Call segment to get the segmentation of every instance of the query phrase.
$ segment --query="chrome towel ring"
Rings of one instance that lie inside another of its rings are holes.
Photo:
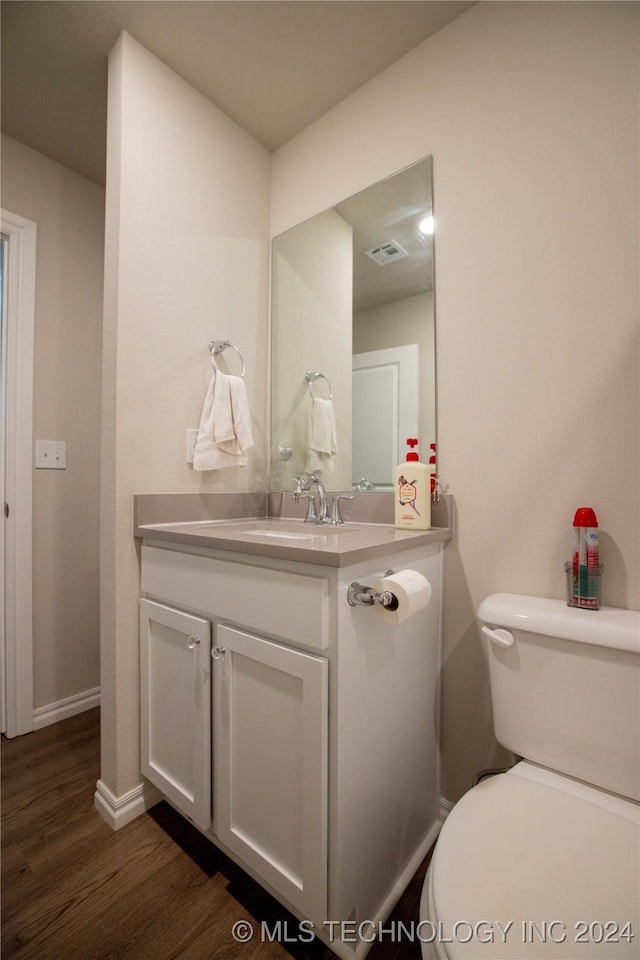
[[[226,349],[229,348],[233,349],[237,354],[242,364],[242,368],[240,376],[244,378],[245,372],[245,364],[242,355],[237,347],[228,340],[215,340],[209,342],[209,348],[211,355],[211,361],[214,371],[221,372],[216,364],[216,357]]]
[[[321,379],[325,380],[329,391],[329,397],[324,399],[332,400],[332,390],[331,385],[327,377],[321,371],[313,372],[310,371],[306,373],[305,378],[308,385],[311,396],[315,399],[323,399],[314,393],[312,384]]]

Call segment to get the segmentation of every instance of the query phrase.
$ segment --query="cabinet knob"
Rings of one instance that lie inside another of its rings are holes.
[[[194,650],[200,643],[200,637],[193,636],[189,636],[187,641],[189,650]]]
[[[220,659],[220,658],[226,651],[225,646],[216,646],[211,650],[211,655],[214,660]]]

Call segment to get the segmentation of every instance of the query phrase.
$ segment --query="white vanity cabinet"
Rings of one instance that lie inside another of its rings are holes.
[[[222,560],[215,557],[145,546],[142,554],[141,647],[142,772],[172,803],[300,914],[322,922],[327,911],[327,819],[328,661],[312,652],[328,646],[328,579]]]
[[[327,842],[327,660],[225,625],[216,628],[214,683],[214,832],[223,844],[304,915],[322,923],[326,910]]]
[[[141,740],[141,765],[143,775],[158,787],[173,804],[203,830],[207,830],[211,824],[210,742],[211,710],[210,685],[210,651],[211,625],[209,621],[143,598],[140,603]]]
[[[372,925],[385,919],[436,838],[439,828],[438,721],[438,682],[440,662],[441,543],[435,543],[398,553],[392,558],[340,566],[245,555],[152,539],[142,546],[141,656],[143,773],[171,803],[300,918],[311,921],[317,934],[341,957],[363,957],[371,942],[353,940],[353,930],[362,928],[370,940]],[[430,582],[432,591],[428,606],[398,626],[365,606],[351,607],[346,598],[353,579],[373,586],[390,567],[418,569]],[[340,942],[340,924],[348,924],[348,944]]]

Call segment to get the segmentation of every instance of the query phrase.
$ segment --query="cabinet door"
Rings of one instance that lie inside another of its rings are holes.
[[[326,918],[327,834],[327,661],[227,626],[218,626],[213,654],[214,665],[214,829],[220,840],[261,878],[307,917],[321,924]]]
[[[141,672],[141,772],[181,811],[200,827],[207,830],[211,822],[211,769],[210,622],[149,600],[140,600],[141,624],[140,634]]]

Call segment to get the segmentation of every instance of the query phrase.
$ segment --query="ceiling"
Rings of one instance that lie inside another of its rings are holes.
[[[452,0],[127,0],[3,0],[0,10],[2,41],[2,131],[96,182],[104,184],[105,170],[107,55],[123,29],[184,78],[272,152],[373,77],[474,4]]]
[[[422,233],[419,228],[420,221],[433,214],[431,158],[426,158],[397,173],[368,187],[333,208],[353,227],[353,310],[357,312],[418,295],[433,288],[433,238]],[[372,260],[367,252],[383,243],[403,250],[402,258],[383,261]]]

